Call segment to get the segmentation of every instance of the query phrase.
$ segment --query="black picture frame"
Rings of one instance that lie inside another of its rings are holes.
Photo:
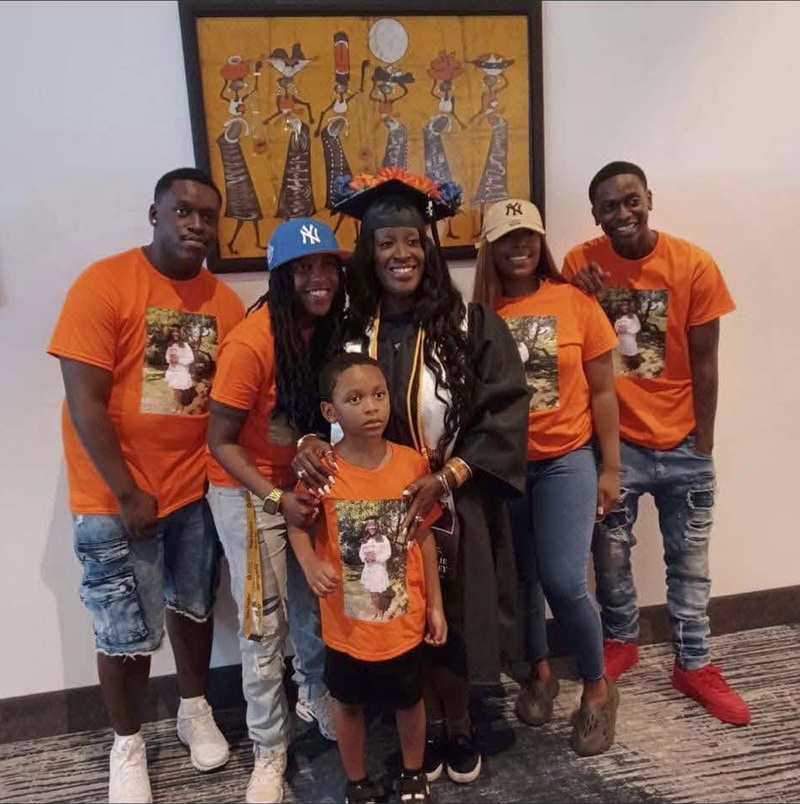
[[[346,25],[348,18],[360,22],[371,18],[464,17],[487,16],[486,36],[502,34],[502,17],[523,17],[527,35],[527,97],[528,101],[527,132],[522,131],[528,144],[527,163],[527,192],[519,194],[530,198],[545,216],[544,138],[542,44],[542,5],[540,0],[503,0],[502,4],[493,0],[439,0],[434,4],[427,0],[405,0],[401,3],[389,3],[384,0],[338,0],[331,2],[320,0],[178,0],[178,4],[192,136],[196,165],[210,174],[223,194],[223,218],[226,212],[227,188],[225,177],[212,158],[209,136],[210,128],[203,83],[207,82],[206,99],[212,92],[227,100],[219,89],[220,82],[229,85],[220,76],[218,63],[204,75],[201,60],[199,27],[206,18],[223,18],[235,25],[238,18],[266,18],[270,23],[277,22],[274,18],[289,18],[302,27],[306,18],[330,18],[333,32]],[[229,217],[236,220],[236,233],[228,242],[221,223],[220,240],[208,255],[208,265],[211,272],[222,273],[266,270],[266,260],[258,246],[263,247],[268,239],[267,225],[261,233],[259,221],[254,224],[254,236],[247,235],[251,244],[248,254],[234,253],[227,243],[235,241],[241,231],[248,229],[245,214],[252,215],[252,209]],[[467,238],[462,232],[460,244],[450,246],[446,237],[442,238],[443,251],[448,259],[467,259],[475,256],[474,238]],[[484,93],[488,80],[484,77],[481,84],[479,124],[503,114],[502,106],[497,111],[484,109]],[[506,150],[508,181],[520,180],[520,171],[514,169],[514,154]],[[473,68],[485,69],[486,63],[479,64],[473,53],[458,55]],[[259,201],[261,220],[267,219],[273,228],[282,218],[276,215],[270,216],[263,211],[264,203]],[[429,71],[427,76],[423,75],[415,86],[428,93],[432,79]],[[321,201],[315,215],[328,222],[333,221]],[[277,73],[264,66],[265,81],[280,80]],[[478,109],[478,92],[472,92],[470,114]],[[474,218],[475,206],[468,197],[470,221]],[[283,51],[286,55],[293,43],[287,41]],[[475,82],[478,74],[472,69],[470,81]],[[514,129],[516,138],[521,137],[518,124]],[[331,81],[326,81],[326,90],[330,96]],[[373,90],[376,85],[377,69],[373,76]],[[311,82],[311,89],[319,88],[318,82]],[[215,161],[220,162],[220,155],[214,151]],[[314,188],[315,201],[320,192]],[[518,69],[515,75],[518,81],[521,74]],[[488,153],[485,162],[488,167],[490,157]],[[373,103],[372,112],[379,108]],[[470,195],[465,186],[465,197]],[[473,241],[464,244],[465,238]],[[253,181],[254,190],[258,182]],[[364,81],[362,66],[362,87]]]

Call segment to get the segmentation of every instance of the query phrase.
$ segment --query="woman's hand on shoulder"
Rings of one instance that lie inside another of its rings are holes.
[[[302,442],[292,462],[292,468],[299,480],[308,488],[314,490],[319,494],[329,493],[331,484],[335,482],[333,474],[337,468],[334,451],[331,445],[320,437],[313,435],[303,436]]]

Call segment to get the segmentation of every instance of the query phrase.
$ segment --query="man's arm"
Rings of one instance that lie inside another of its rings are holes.
[[[712,454],[714,443],[714,432],[718,393],[718,365],[719,319],[715,319],[704,324],[689,328],[688,337],[691,369],[694,412],[696,421],[696,447],[698,451],[708,455]]]
[[[60,362],[67,403],[71,419],[83,446],[98,472],[118,501],[121,519],[132,538],[147,538],[153,535],[157,526],[157,503],[154,497],[138,487],[123,457],[117,434],[108,412],[108,401],[111,393],[113,374],[108,370],[73,359],[60,358]]]

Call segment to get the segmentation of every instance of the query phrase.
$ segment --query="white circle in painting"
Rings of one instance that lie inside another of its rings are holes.
[[[406,52],[408,45],[408,35],[404,27],[399,21],[388,18],[382,18],[373,23],[369,31],[368,37],[369,49],[374,56],[381,61],[388,64],[393,64],[401,59]]]

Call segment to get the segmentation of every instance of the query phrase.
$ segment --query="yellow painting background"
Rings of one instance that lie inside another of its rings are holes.
[[[314,60],[294,77],[298,97],[311,104],[315,122],[310,124],[306,109],[298,104],[294,113],[310,128],[312,179],[317,218],[333,226],[336,219],[325,207],[326,175],[321,138],[313,136],[321,114],[334,98],[333,33],[340,30],[349,34],[350,58],[349,94],[359,88],[361,61],[369,58],[363,93],[348,101],[349,133],[341,138],[352,173],[374,172],[381,166],[388,131],[379,118],[377,102],[369,98],[374,68],[387,65],[371,54],[368,43],[368,30],[379,17],[344,17],[206,17],[196,20],[208,151],[212,176],[224,195],[225,183],[217,140],[230,113],[220,94],[225,82],[219,72],[230,56],[239,55],[252,65],[279,47],[291,54],[293,43],[300,43],[304,57]],[[438,114],[439,99],[431,94],[433,82],[427,71],[440,51],[453,52],[464,70],[454,81],[455,112],[465,124],[481,108],[482,71],[467,61],[490,52],[515,61],[504,72],[509,85],[499,93],[498,113],[508,121],[508,196],[530,198],[529,75],[527,21],[526,16],[392,16],[404,26],[409,40],[406,52],[392,67],[415,75],[408,94],[396,102],[395,109],[408,132],[408,170],[421,174],[424,170],[422,128],[432,115]],[[240,141],[264,217],[259,224],[262,245],[280,221],[275,218],[290,132],[280,116],[263,129],[259,122],[276,112],[279,73],[265,62],[262,67],[258,91],[246,101],[250,134]],[[463,131],[457,123],[442,137],[453,179],[464,187],[463,210],[451,223],[453,238],[441,238],[444,246],[473,245],[480,220],[478,208],[469,207],[482,175],[492,131],[482,114]],[[246,221],[236,241],[237,257],[263,257],[263,250],[256,248],[253,225]],[[236,220],[223,217],[220,222],[220,258],[233,256],[224,248],[234,232]],[[351,247],[356,229],[345,221],[337,233],[342,247]],[[266,133],[266,150],[256,151],[253,134]],[[245,79],[252,89],[253,72]]]

